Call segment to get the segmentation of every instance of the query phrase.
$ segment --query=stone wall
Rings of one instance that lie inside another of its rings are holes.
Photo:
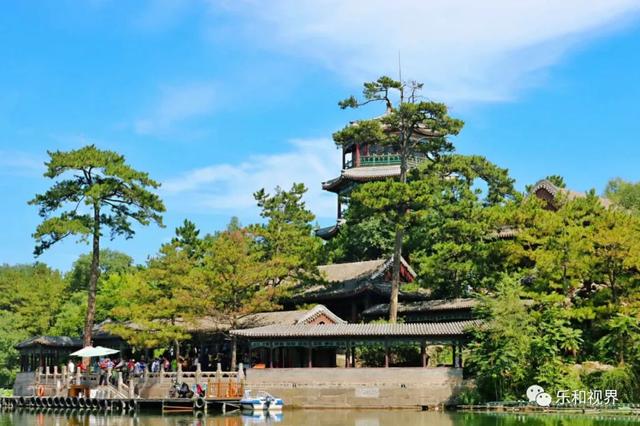
[[[246,369],[245,389],[265,390],[274,395],[283,398],[287,407],[322,408],[418,408],[427,407],[431,408],[452,403],[453,398],[463,385],[462,370],[458,368],[441,367],[433,368],[336,368]],[[146,377],[135,381],[136,392],[143,398],[167,398],[172,381],[170,378]],[[19,373],[14,386],[14,395],[33,395],[35,373]],[[195,384],[195,378],[188,374],[180,379],[190,385]],[[45,386],[48,395],[54,395],[55,386]],[[224,382],[231,380],[235,382],[237,378],[224,378]],[[200,381],[204,385],[208,381],[203,377]]]
[[[329,368],[259,369],[248,369],[246,375],[246,389],[266,391],[285,400],[285,406],[290,407],[321,408],[413,408],[432,407],[450,404],[463,382],[461,369],[444,367],[436,368]]]
[[[35,373],[31,372],[21,372],[16,375],[16,379],[13,386],[13,396],[31,396],[35,395]]]

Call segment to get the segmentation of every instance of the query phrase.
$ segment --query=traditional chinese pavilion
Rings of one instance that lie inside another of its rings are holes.
[[[325,280],[315,285],[305,289],[293,297],[283,302],[286,308],[291,309],[298,305],[313,304],[319,303],[325,306],[341,318],[353,323],[363,321],[362,313],[373,306],[389,302],[391,290],[391,282],[392,258],[366,261],[325,265],[317,267]],[[429,299],[429,292],[421,289],[407,290],[402,288],[415,281],[416,273],[405,260],[401,258],[401,284],[399,296],[399,301],[404,302],[420,301]]]
[[[361,183],[385,180],[389,178],[396,178],[400,176],[400,156],[396,148],[392,146],[384,146],[367,143],[353,143],[342,147],[342,168],[339,176],[321,184],[323,189],[337,194],[337,221],[334,225],[317,230],[316,235],[325,239],[331,239],[337,232],[339,227],[343,221],[343,215],[346,210],[352,190]],[[418,139],[435,136],[427,127],[416,129],[414,137]],[[410,158],[408,162],[409,168],[414,167],[427,158],[423,155],[418,153]],[[351,126],[357,126],[359,122],[352,122]]]

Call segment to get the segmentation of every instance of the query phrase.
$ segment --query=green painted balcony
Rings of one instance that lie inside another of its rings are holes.
[[[356,167],[384,166],[393,165],[400,165],[401,162],[400,155],[396,154],[372,154],[370,155],[364,155],[360,157],[360,164]],[[408,163],[409,167],[414,167],[424,159],[423,157],[413,156],[409,158]],[[352,168],[357,166],[352,161],[348,161],[345,165],[346,169]]]

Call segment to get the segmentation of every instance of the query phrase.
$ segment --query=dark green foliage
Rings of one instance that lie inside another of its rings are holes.
[[[118,274],[129,271],[133,266],[133,259],[128,255],[118,251],[103,248],[100,252],[100,277],[105,278],[114,273]],[[74,263],[71,270],[66,277],[69,283],[70,291],[74,292],[87,290],[89,284],[91,261],[91,253],[80,255]]]
[[[529,384],[530,372],[529,362],[532,339],[535,332],[535,327],[525,305],[520,298],[522,290],[516,280],[505,277],[497,286],[495,295],[483,297],[477,314],[487,322],[475,331],[474,341],[469,347],[467,366],[476,376],[478,390],[486,400],[520,400]]]
[[[271,271],[271,278],[276,285],[284,282],[312,277],[316,275],[315,267],[320,254],[322,243],[320,239],[314,235],[312,222],[316,219],[314,215],[306,206],[303,197],[307,190],[303,183],[294,183],[289,192],[277,187],[274,194],[268,194],[262,189],[254,193],[254,197],[266,223],[252,225],[247,228],[254,237],[261,254],[261,259]]]
[[[201,237],[199,235],[200,231],[192,221],[185,219],[182,226],[175,229],[175,236],[172,240],[172,242],[182,249],[186,251],[188,256],[197,258],[202,256],[203,244]]]
[[[374,259],[390,256],[393,251],[393,228],[382,215],[373,215],[366,217],[358,217],[354,219],[349,219],[360,210],[356,208],[351,208],[346,212],[347,222],[340,228],[340,232],[333,238],[327,242],[323,248],[324,263],[334,263],[358,261]]]
[[[58,181],[44,194],[37,195],[29,203],[39,207],[39,214],[44,220],[37,228],[34,236],[37,244],[34,251],[37,256],[59,241],[71,235],[79,236],[83,241],[93,234],[96,222],[95,207],[99,208],[97,219],[101,227],[109,228],[112,238],[116,236],[132,237],[135,233],[130,221],[133,220],[143,225],[155,222],[161,225],[162,221],[160,213],[164,211],[164,205],[157,195],[146,189],[159,187],[158,183],[148,177],[147,173],[137,171],[126,164],[123,156],[114,152],[100,150],[91,145],[77,150],[65,152],[57,151],[48,153],[51,159],[46,163],[47,171],[43,176],[53,179],[67,177]],[[58,216],[52,216],[61,210]],[[82,209],[90,206],[90,210]]]
[[[603,372],[593,373],[589,383],[590,388],[595,389],[613,389],[617,390],[617,396],[620,402],[638,402],[639,391],[637,374],[632,367],[626,365],[622,365]]]
[[[408,344],[394,344],[389,346],[389,363],[391,367],[416,367],[421,365],[420,345]],[[372,344],[363,346],[357,348],[357,359],[361,361],[364,367],[384,367],[385,346],[381,344]]]

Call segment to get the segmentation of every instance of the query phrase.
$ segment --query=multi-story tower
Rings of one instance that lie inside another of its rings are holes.
[[[349,202],[350,194],[357,185],[368,182],[385,180],[389,178],[398,178],[400,174],[400,156],[396,147],[389,145],[384,146],[366,143],[354,143],[342,147],[342,167],[340,176],[322,183],[323,189],[337,194],[337,224],[316,230],[316,235],[324,239],[330,239],[337,233],[340,226],[344,221],[343,217]],[[414,167],[427,158],[422,154],[414,154],[408,161],[409,168]],[[425,128],[416,130],[414,138],[434,137],[434,133]],[[356,121],[350,125],[357,125]]]

